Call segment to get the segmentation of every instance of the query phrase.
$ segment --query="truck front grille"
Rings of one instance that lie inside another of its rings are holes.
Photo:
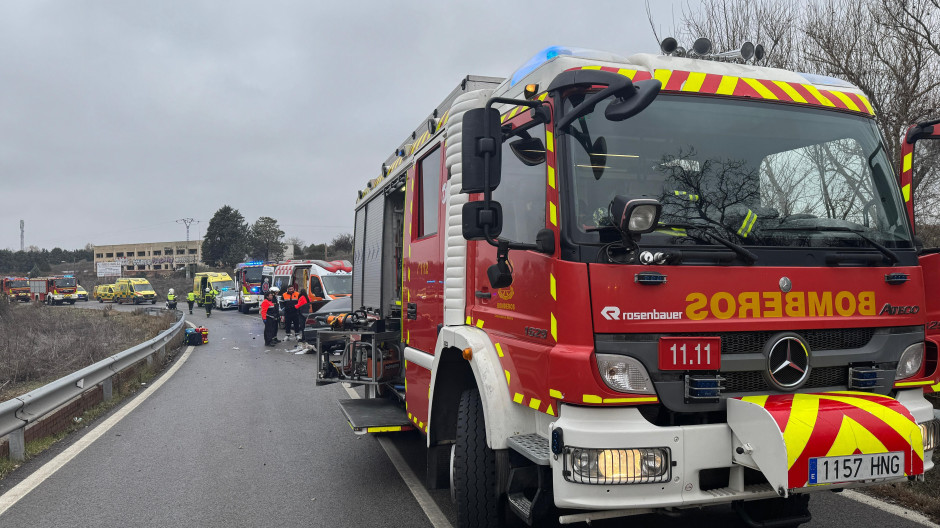
[[[725,379],[725,389],[722,393],[744,393],[776,391],[764,379],[762,371],[740,371],[736,372],[722,372],[721,374]],[[806,384],[801,388],[848,387],[848,367],[820,367],[812,370]]]

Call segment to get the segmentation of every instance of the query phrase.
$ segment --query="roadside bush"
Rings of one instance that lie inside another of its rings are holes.
[[[0,401],[5,401],[35,387],[51,381],[154,337],[174,323],[174,316],[170,313],[153,316],[141,310],[130,313],[119,312],[115,310],[92,310],[64,307],[48,307],[35,303],[21,305],[7,305],[0,309]]]

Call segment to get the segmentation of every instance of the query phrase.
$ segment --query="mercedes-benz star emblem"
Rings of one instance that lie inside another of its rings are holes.
[[[792,281],[787,277],[782,277],[779,281],[779,286],[781,291],[785,293],[790,291],[792,287]]]
[[[809,357],[810,353],[808,347],[797,334],[789,333],[785,334],[779,334],[770,340],[765,347],[768,362],[768,366],[765,376],[770,384],[781,390],[790,391],[796,390],[804,384],[808,378],[810,373]]]

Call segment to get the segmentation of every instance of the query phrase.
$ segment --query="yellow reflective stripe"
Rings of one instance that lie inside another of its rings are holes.
[[[536,410],[539,410],[541,403],[541,401],[535,398],[532,398],[529,403],[529,407]]]
[[[919,427],[903,415],[892,409],[865,399],[824,394],[819,397],[821,397],[848,404],[863,410],[871,414],[882,421],[907,440],[913,451],[923,458],[923,444],[920,434]],[[904,433],[913,429],[916,433],[916,441]]]
[[[793,100],[800,103],[807,103],[806,99],[788,83],[781,81],[773,81],[775,85],[779,87],[782,90]]]
[[[557,210],[556,206],[553,202],[549,202],[550,208],[550,220],[552,224],[552,225],[557,226]]]
[[[819,397],[814,395],[795,394],[792,402],[790,416],[783,432],[783,436],[787,451],[788,463],[787,465],[790,469],[802,453],[808,443],[814,429],[819,412]]]
[[[907,382],[896,382],[895,385],[897,387],[904,387],[919,386],[932,385],[934,382],[931,380],[925,380],[927,381]]]
[[[557,301],[556,282],[554,275],[550,273],[550,292],[553,299]]]
[[[554,146],[553,133],[550,131],[546,130],[546,146],[548,151],[550,152],[554,152]]]
[[[483,328],[484,322],[482,319],[478,319],[476,323],[476,327],[481,328]]]
[[[548,414],[552,416],[555,416],[552,405],[550,404],[547,409],[546,412]]]
[[[544,101],[547,97],[547,92],[545,92],[540,95],[539,95],[537,99],[540,101]]]
[[[749,78],[742,78],[742,80],[756,91],[762,98],[767,99],[774,100],[778,100],[778,97],[765,86],[761,83],[755,79]]]
[[[583,395],[583,402],[586,403],[602,403],[603,399],[599,396],[595,395],[584,394],[586,395]]]
[[[902,172],[907,172],[911,170],[912,164],[912,159],[913,151],[904,155],[903,160],[903,165]]]
[[[632,80],[636,74],[638,72],[634,69],[620,69],[619,68],[618,73],[627,77],[631,79]]]
[[[697,92],[701,91],[701,88],[706,77],[706,73],[696,72],[691,72],[682,87],[680,91],[693,92]]]
[[[880,440],[866,428],[851,418],[845,416],[831,447],[826,456],[841,456],[854,454],[857,450],[864,454],[871,453],[884,453],[889,451]]]
[[[501,347],[500,343],[495,343],[495,347],[497,351],[499,357],[504,357],[504,354],[501,348]],[[507,374],[508,376],[508,371]]]
[[[738,80],[738,78],[733,76],[723,76],[718,88],[716,91],[716,94],[721,95],[729,95],[733,94],[735,88]]]
[[[904,199],[905,202],[909,202],[911,200],[911,196],[910,189],[911,188],[910,184],[909,184],[902,186],[902,191]]]
[[[402,426],[388,426],[384,427],[369,427],[365,430],[370,433],[385,432],[396,432],[402,430]]]
[[[860,111],[857,105],[853,100],[843,93],[838,91],[830,91],[838,98],[850,109],[854,111]]]
[[[466,319],[466,325],[472,325],[472,320],[470,316],[467,316]]]
[[[673,72],[672,70],[660,69],[655,70],[654,78],[661,81],[663,88],[667,85],[671,76]]]
[[[597,65],[592,65],[590,66],[585,66],[581,68],[584,70],[600,70],[601,66]]]
[[[564,398],[563,394],[559,391],[554,389],[550,389],[549,393],[552,398],[560,399]]]
[[[767,395],[760,395],[758,396],[750,396],[742,397],[741,400],[750,403],[755,404],[761,407],[765,407],[767,400],[769,396]]]
[[[555,181],[555,172],[553,167],[552,166],[548,166],[548,180],[549,186],[554,190],[556,186]]]
[[[507,387],[510,383],[510,373],[508,370],[504,370],[505,374],[507,383]]]
[[[553,312],[550,314],[551,318],[551,332],[553,339],[553,340],[557,342],[557,322]]]
[[[520,404],[522,403],[524,399],[523,395],[519,393],[515,393],[514,398],[513,396],[513,401]]]
[[[867,97],[861,94],[856,94],[856,95],[862,102],[865,106],[868,111],[869,114],[874,114],[873,108],[872,107]]]
[[[649,397],[644,397],[622,398],[607,398],[603,399],[603,403],[629,403],[652,402],[657,402],[658,398],[654,396]]]
[[[814,96],[818,100],[821,105],[830,107],[834,107],[836,105],[831,101],[818,90],[815,86],[807,84],[801,85]]]

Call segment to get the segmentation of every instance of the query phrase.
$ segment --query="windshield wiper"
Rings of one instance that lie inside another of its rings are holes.
[[[659,223],[657,226],[667,228],[680,228],[686,230],[686,235],[692,238],[706,243],[710,242],[708,238],[723,245],[734,252],[749,264],[754,264],[758,259],[757,255],[740,245],[715,234],[709,230],[709,226],[693,224],[669,223]],[[690,229],[700,230],[703,236],[688,233]]]
[[[804,227],[787,227],[765,228],[764,231],[805,231],[828,232],[840,232],[851,233],[858,236],[880,252],[890,261],[892,265],[899,263],[900,259],[896,253],[865,235],[848,227],[838,226],[808,226]]]

